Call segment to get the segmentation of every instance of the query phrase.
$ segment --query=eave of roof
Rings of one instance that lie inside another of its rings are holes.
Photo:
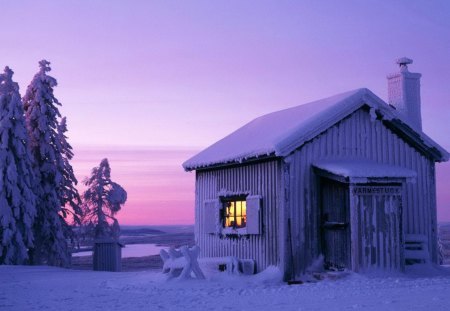
[[[333,174],[344,177],[359,178],[363,177],[382,178],[414,178],[418,175],[415,171],[398,166],[387,164],[377,163],[377,162],[365,159],[354,158],[346,159],[324,159],[318,160],[313,163],[313,166]]]
[[[255,119],[199,153],[182,164],[186,171],[206,168],[219,165],[235,164],[269,156],[285,157],[341,120],[366,105],[372,109],[390,127],[403,135],[406,140],[415,145],[423,152],[438,162],[449,160],[449,153],[421,131],[413,128],[393,107],[387,104],[368,89],[360,89],[340,94],[314,102],[268,114]],[[272,132],[267,130],[271,125],[275,131]],[[259,134],[264,137],[255,138]],[[257,139],[255,143],[252,139]]]

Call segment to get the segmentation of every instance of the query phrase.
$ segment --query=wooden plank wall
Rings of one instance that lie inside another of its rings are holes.
[[[341,158],[358,157],[375,161],[379,163],[391,164],[415,170],[418,175],[415,183],[407,183],[404,201],[404,233],[418,233],[426,235],[429,240],[429,249],[433,261],[437,262],[436,239],[437,223],[436,210],[434,162],[418,152],[393,132],[383,125],[382,121],[371,119],[368,109],[362,108],[304,145],[298,150],[285,159],[289,169],[284,173],[289,175],[288,192],[286,196],[286,213],[291,218],[294,255],[294,263],[297,268],[295,274],[300,275],[320,253],[318,196],[317,191],[317,178],[310,167],[315,160],[326,157]],[[289,260],[285,265],[287,270],[290,265]]]
[[[322,251],[324,255],[324,264],[336,268],[347,268],[351,267],[350,254],[350,230],[349,185],[330,180],[322,180],[320,185],[322,194],[320,204],[322,209],[321,214],[321,222],[333,222],[344,223],[347,225],[336,228],[322,228]]]
[[[212,170],[202,170],[196,172],[196,195],[195,232],[196,244],[200,246],[201,252],[201,257],[214,257],[235,256],[242,259],[255,259],[258,272],[270,265],[278,265],[280,258],[278,250],[278,226],[279,214],[277,193],[281,187],[280,181],[281,173],[279,160],[268,161]],[[203,207],[206,200],[218,199],[222,192],[239,194],[244,193],[262,196],[262,234],[230,238],[230,237],[204,233],[203,224]]]

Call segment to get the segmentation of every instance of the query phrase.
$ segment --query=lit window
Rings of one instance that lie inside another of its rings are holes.
[[[227,199],[223,201],[224,212],[223,217],[224,221],[223,224],[225,228],[242,228],[246,227],[247,219],[247,211],[245,198],[239,198],[237,199]]]

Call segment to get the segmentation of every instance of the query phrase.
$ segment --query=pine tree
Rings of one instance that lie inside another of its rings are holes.
[[[72,218],[75,224],[81,224],[81,220],[80,216],[82,215],[81,200],[76,186],[77,182],[73,169],[69,161],[73,158],[74,154],[65,134],[67,131],[66,117],[63,117],[58,126],[58,140],[61,144],[61,162],[57,165],[63,177],[63,181],[58,190],[62,204],[62,209],[61,216],[64,218]],[[63,221],[66,237],[74,238],[74,234],[72,228],[72,226],[68,225],[66,221]]]
[[[34,226],[35,246],[32,250],[32,263],[66,266],[70,263],[70,257],[67,240],[69,229],[67,222],[64,218],[68,216],[68,210],[65,206],[70,205],[76,220],[81,211],[77,206],[79,197],[75,187],[77,182],[69,162],[73,155],[71,147],[67,142],[65,134],[67,130],[65,120],[58,122],[61,116],[57,106],[62,106],[54,96],[53,89],[57,84],[57,80],[47,74],[51,70],[49,61],[43,60],[39,62],[40,69],[31,82],[23,99],[29,140],[29,146],[34,162],[34,172],[38,182],[36,189],[37,197],[37,216]]]
[[[83,196],[84,221],[88,224],[95,224],[95,238],[118,238],[120,228],[117,220],[115,216],[127,199],[127,192],[119,185],[111,180],[111,170],[107,159],[106,158],[101,161],[99,166],[92,169],[91,176],[83,182],[88,187]]]
[[[27,250],[33,246],[33,235],[32,228],[35,215],[35,196],[33,192],[34,180],[30,153],[27,148],[28,141],[25,123],[24,112],[19,92],[18,84],[12,81],[13,71],[7,66],[0,78],[0,264],[23,264],[28,257]]]

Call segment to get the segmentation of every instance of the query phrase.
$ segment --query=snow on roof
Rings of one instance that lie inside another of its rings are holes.
[[[271,113],[257,118],[220,140],[183,163],[185,170],[192,170],[213,165],[242,162],[248,159],[274,155],[279,156],[285,156],[306,142],[365,104],[380,111],[386,119],[398,119],[409,125],[399,114],[396,110],[387,104],[366,88],[362,88],[291,108]],[[432,140],[419,130],[414,129],[419,135],[424,144],[439,151],[443,160],[448,160],[448,153]]]
[[[364,159],[328,159],[326,160],[319,160],[314,163],[314,166],[332,174],[344,177],[357,178],[364,178],[368,177],[377,178],[416,178],[416,172],[402,167],[386,164],[382,164],[372,161]]]

